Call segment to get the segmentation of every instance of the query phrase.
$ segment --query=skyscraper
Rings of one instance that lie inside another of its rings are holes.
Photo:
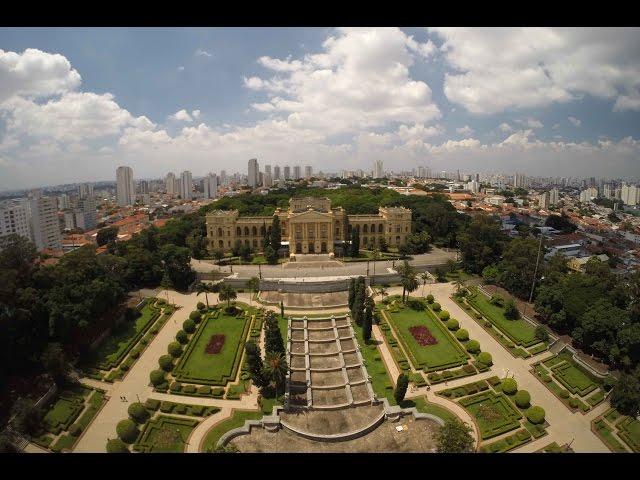
[[[228,186],[228,180],[226,170],[221,170],[220,173],[220,185],[224,186]]]
[[[268,188],[273,186],[273,180],[272,175],[270,171],[269,172],[265,171],[263,177],[263,186]]]
[[[143,194],[148,194],[149,192],[149,185],[148,181],[144,180],[140,180],[138,184],[138,193]]]
[[[640,188],[636,185],[629,184],[623,183],[621,187],[621,193],[620,197],[622,201],[625,205],[634,206],[640,203]]]
[[[190,171],[183,171],[181,175],[180,184],[180,195],[183,200],[191,200],[193,197],[193,184],[192,175]]]
[[[62,249],[62,242],[57,213],[57,200],[53,197],[42,197],[42,191],[38,189],[29,193],[28,205],[29,205],[30,226],[32,238],[38,250],[49,248],[57,250]]]
[[[273,180],[279,180],[280,178],[280,167],[279,165],[275,165],[273,171]]]
[[[283,170],[284,178],[285,180],[289,180],[291,177],[291,175],[290,166],[286,165]]]
[[[248,175],[247,182],[250,187],[257,187],[259,184],[259,167],[257,159],[253,158],[248,161]]]
[[[174,173],[170,172],[166,175],[165,179],[166,193],[171,195],[175,195],[176,193],[175,186],[176,182],[176,178]]]
[[[93,197],[94,194],[93,189],[93,184],[89,183],[83,183],[78,186],[78,194],[79,198]]]
[[[295,180],[299,180],[301,177],[301,169],[300,165],[295,165],[293,169],[293,179]]]
[[[312,166],[308,165],[305,166],[304,175],[307,180],[313,176],[313,171]]]
[[[272,172],[271,165],[265,165],[264,170],[265,175],[267,173],[271,174]]]
[[[384,175],[383,165],[383,161],[381,160],[375,160],[374,162],[373,175],[374,178],[382,178]]]
[[[119,206],[123,207],[135,204],[135,186],[133,178],[133,172],[131,168],[127,166],[121,166],[117,168],[116,177],[117,182],[116,191],[117,202]]]
[[[215,173],[210,173],[202,179],[203,192],[203,198],[216,198],[217,196],[218,179]]]
[[[513,183],[513,187],[516,188],[526,188],[526,179],[525,175],[520,173],[516,173],[514,176]]]

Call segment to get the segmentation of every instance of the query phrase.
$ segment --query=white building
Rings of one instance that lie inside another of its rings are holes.
[[[166,193],[171,195],[175,195],[177,193],[175,189],[176,183],[176,178],[174,173],[170,172],[166,175],[165,180],[165,185]]]
[[[192,200],[193,196],[193,184],[192,175],[190,171],[184,171],[181,173],[180,184],[180,197],[184,200]]]
[[[541,192],[538,196],[538,204],[541,209],[547,209],[550,205],[550,195],[549,191]]]
[[[622,201],[625,205],[634,206],[640,204],[640,189],[637,185],[633,185],[625,183],[624,182],[621,188],[621,193],[620,197]]]
[[[549,192],[549,205],[553,205],[552,206],[557,204],[559,200],[559,192],[557,188],[552,188]]]
[[[247,184],[251,187],[255,187],[259,186],[259,167],[257,159],[253,158],[248,161],[248,173]]]
[[[215,173],[210,173],[204,177],[203,182],[203,197],[212,199],[217,197],[218,179]]]
[[[290,180],[291,176],[291,173],[290,166],[286,165],[283,170],[284,179],[286,180]]]
[[[29,217],[29,206],[23,199],[18,200],[13,200],[5,201],[0,203],[0,237],[4,237],[12,234],[16,234],[28,239],[32,240]]]
[[[373,170],[373,178],[381,178],[384,176],[383,161],[384,160],[376,160],[374,161]]]
[[[117,168],[116,177],[117,184],[116,187],[117,204],[122,207],[135,204],[135,186],[133,178],[133,172],[131,168],[127,166],[121,166]]]
[[[53,197],[42,197],[42,190],[33,190],[29,195],[28,203],[29,207],[31,236],[38,250],[49,248],[59,250],[62,248],[62,241],[57,212],[57,200]]]
[[[79,198],[93,197],[94,196],[93,185],[94,184],[88,183],[83,183],[78,186],[78,194]]]
[[[59,196],[58,197],[58,210],[62,210],[70,208],[70,204],[69,197],[67,194],[63,194]]]
[[[580,192],[579,201],[585,203],[590,202],[593,198],[597,198],[598,196],[598,189],[595,187],[590,187]]]
[[[228,179],[227,175],[226,170],[221,170],[220,173],[220,180],[219,184],[223,186],[228,186]]]
[[[273,186],[273,180],[271,172],[266,172],[266,170],[263,176],[263,186],[269,188]]]
[[[480,186],[478,182],[474,180],[472,180],[466,184],[466,189],[470,191],[471,193],[476,194],[480,191],[479,190]]]
[[[521,173],[517,173],[514,175],[513,184],[514,188],[527,188],[527,180],[525,175]]]

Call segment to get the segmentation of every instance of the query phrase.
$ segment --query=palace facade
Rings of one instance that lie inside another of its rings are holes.
[[[285,210],[278,208],[273,214],[279,218],[282,235],[281,240],[283,248],[288,248],[290,254],[328,253],[343,252],[353,230],[359,231],[361,247],[378,247],[383,238],[388,246],[396,247],[404,244],[411,232],[411,210],[401,207],[379,207],[379,214],[363,215],[348,215],[342,207],[332,208],[329,198],[304,197],[290,199],[289,208]],[[274,216],[244,217],[239,215],[238,210],[215,210],[206,215],[207,247],[209,251],[221,250],[228,253],[238,241],[255,250],[261,250],[265,236],[270,234]]]

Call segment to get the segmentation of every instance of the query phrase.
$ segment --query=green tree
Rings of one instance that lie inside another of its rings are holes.
[[[638,367],[631,373],[622,373],[619,380],[613,388],[610,397],[610,401],[612,406],[617,409],[620,413],[634,417],[640,414],[640,367]]]
[[[253,382],[256,387],[261,388],[268,384],[268,380],[265,375],[263,362],[262,360],[260,348],[255,342],[250,340],[245,345],[245,349],[247,357],[247,362],[250,374]]]
[[[42,364],[46,372],[49,373],[54,380],[58,385],[62,385],[66,381],[70,367],[63,349],[61,343],[50,343],[45,349],[42,354],[41,359]]]
[[[99,230],[96,237],[96,242],[98,246],[102,246],[107,244],[111,242],[115,242],[117,240],[118,228],[113,226],[111,227],[107,227]]]
[[[271,352],[285,354],[286,352],[285,346],[276,316],[272,311],[266,311],[264,326],[265,332],[265,348],[266,352]]]
[[[260,282],[259,278],[254,276],[249,279],[246,284],[247,288],[251,291],[250,299],[250,303],[252,303],[253,296],[254,296],[259,289],[260,283]]]
[[[363,336],[365,343],[369,342],[371,338],[373,319],[373,312],[375,308],[374,302],[370,295],[366,297],[365,304],[365,310],[363,319],[362,324],[363,332]]]
[[[401,278],[401,283],[403,287],[402,300],[405,304],[405,294],[409,294],[417,289],[419,285],[416,276],[416,270],[411,266],[406,259],[397,269],[398,273]]]
[[[549,334],[547,330],[544,326],[540,325],[538,325],[535,330],[535,338],[543,342],[548,342],[550,338]]]
[[[190,263],[191,257],[191,253],[189,249],[185,247],[179,247],[175,245],[169,244],[160,248],[160,253],[164,266],[165,271],[170,279],[174,288],[181,290],[186,290],[188,286],[192,283],[195,278],[195,274],[191,268]]]
[[[212,292],[211,286],[209,284],[202,282],[198,282],[196,285],[196,289],[197,295],[195,296],[198,296],[203,293],[205,294],[205,298],[207,307],[208,310],[209,306],[208,297],[208,293]]]
[[[235,300],[237,298],[237,294],[235,290],[232,286],[227,283],[223,283],[220,288],[219,295],[218,293],[219,300],[227,302],[227,308],[230,308],[230,304],[231,300]]]
[[[399,405],[403,402],[405,397],[409,382],[408,376],[402,372],[398,377],[396,387],[394,391],[394,397],[396,401]]]
[[[281,352],[273,352],[267,351],[264,366],[264,371],[268,379],[275,384],[277,390],[282,390],[286,376],[288,372],[288,368],[286,360],[284,356]]]
[[[270,245],[273,249],[275,253],[276,262],[277,264],[277,260],[278,250],[281,245],[281,235],[282,237],[280,222],[278,215],[274,215],[272,223],[270,238]]]
[[[351,235],[351,242],[349,252],[349,256],[355,258],[359,257],[360,245],[360,239],[359,230],[357,229],[353,229]]]
[[[484,215],[480,215],[473,218],[473,219],[458,236],[459,243],[463,266],[466,271],[474,273],[480,274],[485,267],[498,261],[503,249],[503,245],[506,241],[506,237],[502,232],[499,220]]]
[[[440,428],[436,435],[437,453],[468,453],[473,451],[474,440],[471,435],[472,429],[468,424],[462,422],[456,418],[447,420],[444,426]]]
[[[520,314],[515,302],[512,298],[509,298],[506,303],[504,313],[505,318],[512,320],[517,320],[520,316]]]
[[[349,281],[348,294],[348,305],[350,310],[354,309],[353,308],[353,304],[355,300],[356,290],[356,279],[352,277]]]
[[[284,318],[285,314],[284,305],[282,299],[280,302],[280,309],[281,317]]]
[[[43,411],[35,406],[34,402],[20,397],[14,404],[12,408],[12,413],[13,417],[12,424],[15,429],[20,432],[27,435],[32,435],[37,433],[40,427],[40,423],[43,417]]]

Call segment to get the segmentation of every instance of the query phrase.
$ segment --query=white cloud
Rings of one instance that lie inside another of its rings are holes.
[[[200,49],[200,48],[195,51],[195,56],[199,56],[212,57],[212,54],[203,49]]]
[[[193,119],[198,119],[200,116],[201,115],[201,111],[197,109],[191,112],[191,117],[192,115]]]
[[[640,93],[636,88],[631,94],[627,95],[622,95],[617,98],[615,103],[613,107],[613,111],[620,112],[629,110],[638,111],[640,110]]]
[[[474,131],[475,130],[467,125],[464,126],[456,129],[456,131],[457,133],[463,135],[471,135]]]
[[[638,30],[634,28],[436,28],[430,30],[445,42],[441,47],[442,54],[452,71],[445,74],[444,90],[448,99],[474,113],[488,114],[516,108],[531,108],[572,101],[584,93],[605,99],[617,98],[615,110],[621,110],[636,102],[628,102],[628,95],[640,87],[640,55]]]
[[[580,121],[582,120],[575,118],[577,117],[570,116],[569,115],[568,120],[572,125],[576,127],[580,127],[582,122]]]
[[[505,132],[505,133],[513,131],[513,129],[508,123],[504,123],[504,122],[500,124],[498,128],[503,132]]]
[[[184,71],[185,69],[185,67],[184,66],[180,66],[176,69],[179,71]]]
[[[81,84],[81,78],[78,72],[72,68],[70,63],[64,56],[57,54],[50,54],[37,49],[28,48],[21,53],[0,50],[0,103],[14,96],[35,97],[46,97],[61,94],[75,89]]]
[[[514,121],[529,128],[536,129],[543,128],[544,126],[541,122],[536,119],[532,118],[528,118],[524,119],[518,119]]]
[[[170,116],[169,118],[174,120],[187,122],[191,122],[194,120],[193,119],[185,109],[182,109]]]

